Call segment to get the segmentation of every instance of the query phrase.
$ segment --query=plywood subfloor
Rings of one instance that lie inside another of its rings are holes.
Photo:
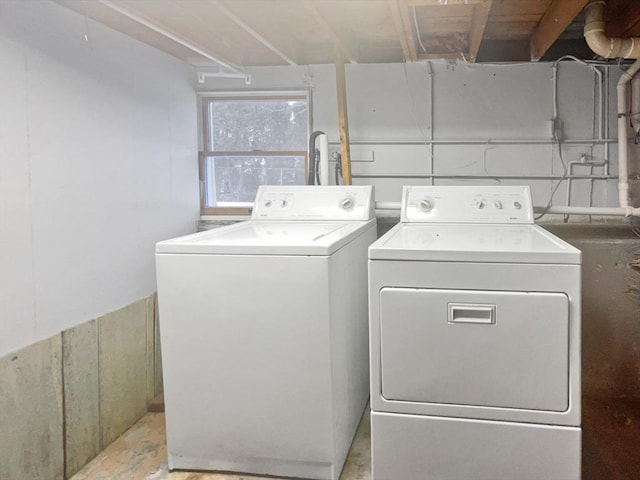
[[[583,399],[583,480],[640,480],[640,457],[638,453],[640,442],[640,399]],[[164,413],[149,413],[70,480],[275,480],[271,477],[197,472],[167,472]],[[361,422],[340,480],[371,480],[369,416],[366,412]]]
[[[169,472],[167,466],[164,413],[149,413],[120,437],[70,480],[269,480],[279,480],[274,477],[268,477],[215,473],[191,472]],[[368,408],[358,430],[341,476],[341,480],[367,480],[371,479],[370,458],[370,438]]]

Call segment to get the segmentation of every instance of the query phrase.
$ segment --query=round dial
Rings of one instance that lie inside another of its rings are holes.
[[[423,212],[427,213],[431,211],[433,209],[433,205],[431,201],[428,199],[422,199],[418,204],[418,209]]]
[[[353,198],[351,197],[346,197],[340,201],[339,206],[344,210],[348,210],[346,211],[353,209],[355,202]]]
[[[494,207],[499,210],[501,210],[503,207],[503,205],[501,201],[497,200],[494,203]]]
[[[513,207],[518,210],[522,208],[522,206],[520,202],[516,201],[514,202],[513,203]]]
[[[485,208],[486,204],[485,200],[481,199],[477,199],[479,200],[476,200],[475,205],[477,209],[483,209]]]

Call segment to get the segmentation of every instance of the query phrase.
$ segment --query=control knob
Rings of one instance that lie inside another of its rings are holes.
[[[520,202],[516,201],[514,201],[513,205],[515,209],[517,209],[518,210],[522,208],[522,206]]]
[[[501,210],[503,207],[503,205],[501,201],[497,200],[494,203],[494,207],[499,210]]]
[[[355,203],[353,198],[351,197],[347,197],[342,200],[341,200],[339,205],[343,210],[347,210],[348,211],[352,209],[353,209]]]
[[[426,213],[430,212],[433,208],[433,205],[431,201],[427,199],[424,199],[419,202],[418,206],[419,210]]]
[[[481,210],[485,208],[486,204],[484,200],[480,199],[478,200],[476,200],[475,204],[476,208]]]

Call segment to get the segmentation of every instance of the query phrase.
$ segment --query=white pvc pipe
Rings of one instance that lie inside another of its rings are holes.
[[[592,207],[586,207],[556,206],[558,207],[550,206],[546,212],[546,214],[586,215],[615,216],[640,216],[640,208],[630,208],[632,207],[624,208]]]
[[[640,60],[636,60],[629,69],[623,72],[617,85],[618,125],[618,172],[619,180],[618,184],[619,202],[621,208],[626,208],[629,206],[628,193],[629,188],[628,179],[628,117],[630,109],[628,100],[629,94],[629,84],[634,76],[640,69]]]
[[[606,2],[602,0],[592,0],[585,8],[585,16],[584,37],[592,51],[601,56],[607,58],[615,58],[619,57],[636,59],[640,57],[640,44],[638,37],[624,38],[612,38],[607,36],[605,30],[604,13]]]
[[[640,75],[635,75],[631,82],[631,115],[632,125],[635,131],[638,132],[640,131]]]
[[[329,185],[329,160],[328,141],[328,137],[325,133],[317,136],[316,143],[318,145],[319,155],[319,169],[320,185]]]

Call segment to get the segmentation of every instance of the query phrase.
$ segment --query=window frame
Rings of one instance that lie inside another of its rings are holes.
[[[212,151],[206,150],[206,146],[210,145],[211,133],[208,118],[208,106],[211,100],[303,100],[307,102],[307,139],[312,131],[312,115],[311,94],[310,90],[262,90],[260,91],[230,91],[198,92],[198,101],[200,112],[199,120],[200,125],[199,132],[200,137],[199,166],[200,200],[201,215],[251,215],[252,207],[239,206],[235,207],[229,206],[219,207],[206,205],[206,189],[207,185],[205,162],[209,157],[242,156],[261,156],[265,157],[290,156],[304,156],[305,180],[308,175],[308,150],[278,150],[220,151]]]

